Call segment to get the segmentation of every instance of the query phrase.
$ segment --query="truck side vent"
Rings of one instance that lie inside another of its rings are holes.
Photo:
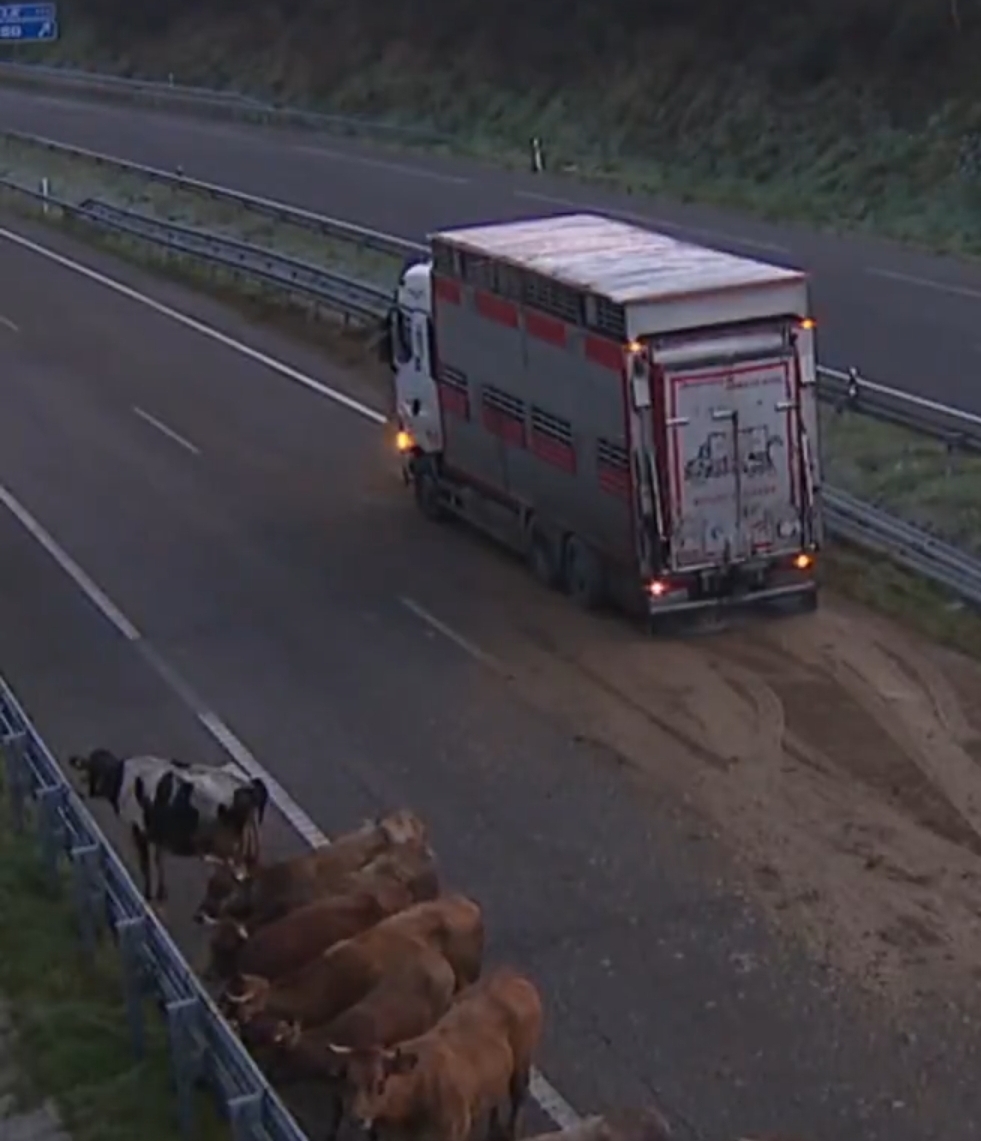
[[[551,279],[532,273],[526,273],[524,281],[524,300],[528,305],[558,317],[574,325],[580,325],[583,321],[583,296],[578,290]]]
[[[576,456],[573,444],[571,423],[535,407],[531,409],[531,450],[539,459],[573,475],[576,470]]]
[[[437,376],[440,404],[443,413],[453,415],[465,420],[470,420],[470,402],[467,378],[462,371],[444,363],[440,363]]]
[[[605,334],[618,341],[626,341],[626,317],[624,307],[606,297],[595,295],[587,295],[585,308],[587,325],[595,331]]]
[[[482,419],[485,429],[508,443],[518,447],[526,447],[525,408],[523,401],[500,389],[493,386],[485,386],[482,393]]]
[[[628,454],[625,448],[606,439],[598,438],[596,444],[597,477],[600,487],[609,494],[622,498],[628,498],[630,491],[629,465]]]

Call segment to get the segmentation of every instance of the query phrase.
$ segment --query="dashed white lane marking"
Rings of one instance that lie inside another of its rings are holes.
[[[421,621],[444,637],[477,661],[499,673],[506,672],[502,663],[482,649],[469,639],[456,631],[412,598],[402,596],[398,601]]]
[[[315,847],[330,844],[329,838],[254,756],[248,748],[216,713],[203,703],[193,689],[142,635],[136,627],[68,553],[6,487],[0,484],[0,500],[25,529],[54,560],[109,622],[138,650],[171,690],[188,706],[208,733],[218,742],[236,765],[250,777],[263,780],[277,809],[307,843]],[[583,1119],[541,1073],[534,1070],[529,1091],[542,1110],[561,1128],[570,1128]],[[454,638],[452,631],[440,623],[436,628]],[[419,608],[415,611],[421,618],[426,612]],[[439,621],[429,616],[431,624]]]
[[[195,455],[201,455],[199,448],[159,419],[138,406],[133,406],[132,411],[137,416],[173,442]]]
[[[12,320],[0,313],[0,326],[14,333],[19,333],[20,331],[19,326]]]
[[[677,231],[681,235],[688,234],[707,239],[727,242],[774,253],[792,254],[790,247],[773,242],[728,233],[708,228],[679,223],[647,214],[616,208],[597,207],[581,201],[529,191],[514,191],[515,197],[569,207],[577,210],[597,212],[665,230]]]
[[[976,300],[981,299],[981,289],[957,285],[895,271],[888,270],[875,267],[866,267],[866,273],[891,280],[954,295]]]
[[[349,153],[325,147],[305,145],[295,145],[290,148],[294,152],[316,157],[321,157],[331,161],[338,161],[391,172],[432,181],[458,185],[470,184],[471,179],[465,176],[451,175],[411,165]]]
[[[340,391],[317,380],[295,368],[145,294],[100,272],[0,226],[0,238],[9,241],[143,306],[203,336],[340,405],[379,425],[387,423],[385,415]]]

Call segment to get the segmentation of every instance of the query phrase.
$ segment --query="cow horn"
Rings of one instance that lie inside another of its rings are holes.
[[[347,1056],[353,1054],[354,1052],[353,1048],[332,1043],[326,1043],[326,1049],[330,1052],[339,1056]]]
[[[224,866],[224,861],[212,853],[205,853],[203,856],[203,862],[214,865]]]
[[[248,873],[246,869],[238,866],[231,865],[229,869],[235,881],[240,884],[245,882],[248,877]]]
[[[249,933],[246,927],[241,924],[236,924],[235,930],[238,936],[244,941],[248,941],[250,937]]]

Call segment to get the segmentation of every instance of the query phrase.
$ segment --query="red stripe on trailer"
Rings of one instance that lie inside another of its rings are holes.
[[[526,443],[525,426],[522,421],[503,412],[496,408],[485,406],[483,407],[482,420],[485,428],[490,432],[513,446],[524,448]]]
[[[531,437],[531,451],[539,458],[571,474],[576,472],[576,459],[575,452],[572,446],[544,433],[532,430]]]
[[[566,328],[563,321],[531,310],[525,310],[525,327],[527,334],[560,347],[565,347],[566,341]]]
[[[586,357],[594,363],[610,369],[620,374],[623,370],[623,347],[617,342],[590,335],[586,337],[585,344]]]
[[[518,328],[518,309],[515,304],[484,291],[477,291],[475,295],[475,305],[478,312],[486,318],[513,328]]]
[[[445,383],[439,383],[438,388],[441,409],[444,414],[451,414],[465,420],[470,420],[469,397],[466,393],[455,387]]]
[[[598,482],[602,490],[625,500],[629,500],[630,494],[630,480],[628,472],[615,466],[601,463],[598,467]]]
[[[434,280],[435,282],[435,293],[437,298],[448,303],[459,305],[462,299],[462,289],[460,283],[451,279],[437,275]]]

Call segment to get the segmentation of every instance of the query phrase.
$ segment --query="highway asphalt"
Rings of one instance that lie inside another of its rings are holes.
[[[717,1139],[776,1134],[816,1141],[963,1141],[981,1134],[979,1094],[958,1059],[961,1039],[945,1032],[943,1066],[936,1061],[933,1036],[887,1030],[837,984],[770,937],[731,875],[728,855],[704,839],[686,806],[628,782],[617,757],[534,711],[404,604],[415,599],[463,616],[480,609],[473,583],[510,574],[511,567],[469,536],[421,521],[397,478],[378,427],[237,350],[0,237],[0,398],[3,414],[0,482],[140,630],[153,652],[210,704],[325,832],[336,832],[387,806],[409,802],[431,823],[449,883],[473,894],[488,911],[492,958],[514,960],[540,981],[547,999],[548,1031],[541,1069],[580,1112],[659,1099],[686,1137]],[[106,742],[120,749],[152,747],[223,760],[133,644],[127,644],[6,510],[0,510],[0,665],[59,752]],[[348,380],[316,355],[204,299],[18,221],[14,227],[320,380],[343,387]]]
[[[856,366],[870,378],[981,413],[981,266],[935,256],[863,236],[836,237],[789,225],[776,225],[709,208],[671,204],[587,185],[568,178],[509,172],[468,161],[383,149],[317,135],[181,117],[141,108],[91,102],[0,87],[0,124],[165,168],[273,198],[417,240],[433,230],[458,224],[588,208],[621,214],[690,239],[777,262],[802,266],[813,273],[821,360],[831,367]]]

